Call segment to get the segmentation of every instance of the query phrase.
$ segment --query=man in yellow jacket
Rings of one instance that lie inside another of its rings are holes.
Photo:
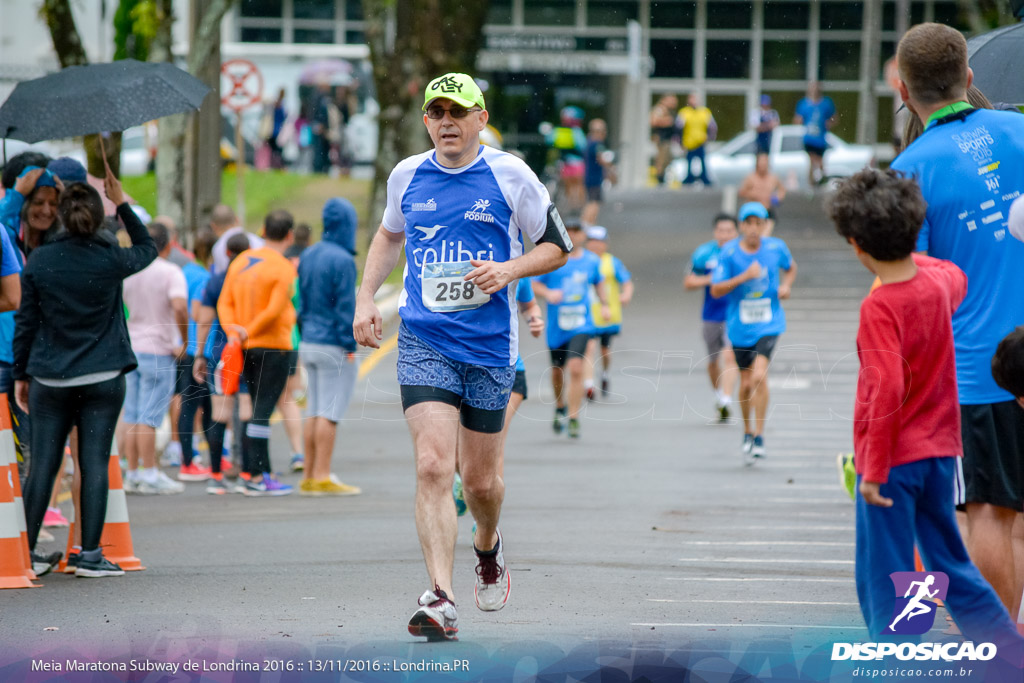
[[[707,174],[707,165],[705,155],[705,145],[709,140],[714,140],[717,132],[717,125],[710,110],[706,106],[702,106],[697,93],[691,93],[688,98],[686,106],[679,110],[677,120],[678,126],[682,131],[682,146],[686,153],[686,161],[687,175],[683,183],[691,184],[699,179],[704,186],[711,186],[711,181]],[[692,163],[695,158],[701,162],[701,170],[699,178],[693,174],[693,167]]]

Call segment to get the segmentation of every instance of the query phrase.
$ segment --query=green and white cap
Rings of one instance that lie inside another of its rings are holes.
[[[471,76],[461,73],[449,73],[432,80],[426,87],[423,108],[424,112],[432,101],[439,98],[449,99],[467,108],[478,106],[482,109],[486,109],[483,94],[479,87]]]

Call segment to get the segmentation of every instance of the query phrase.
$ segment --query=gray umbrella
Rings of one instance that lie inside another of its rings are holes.
[[[157,118],[199,108],[210,88],[193,76],[169,63],[150,63],[127,59],[114,62],[70,67],[43,77],[19,83],[0,109],[0,137],[17,139],[30,143],[109,131],[121,131]]]
[[[1024,65],[1024,22],[1000,28],[972,38],[968,42],[968,50],[969,64],[974,73],[974,84],[994,103],[999,102],[1019,105],[1024,104],[1024,78],[1021,74],[1021,65]]]

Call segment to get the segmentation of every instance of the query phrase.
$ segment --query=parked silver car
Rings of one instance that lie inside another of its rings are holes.
[[[738,135],[714,151],[707,154],[709,175],[713,183],[720,185],[740,185],[745,177],[754,170],[756,153],[755,132],[747,131]],[[795,181],[801,188],[808,188],[809,159],[803,145],[804,127],[797,125],[780,125],[774,130],[770,153],[771,168],[785,183],[790,184]],[[846,143],[831,132],[826,134],[829,148],[824,155],[825,178],[836,178],[849,177],[866,166],[875,165],[874,150],[870,146]],[[666,172],[666,181],[673,186],[686,178],[686,159],[684,155],[672,161]]]

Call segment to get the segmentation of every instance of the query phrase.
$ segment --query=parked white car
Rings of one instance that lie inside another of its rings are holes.
[[[756,154],[755,132],[747,131],[738,135],[714,151],[707,154],[709,175],[713,183],[719,185],[740,185],[745,177],[754,170]],[[803,146],[804,127],[799,125],[780,125],[773,132],[770,154],[771,169],[787,184],[794,179],[802,189],[808,187],[809,158]],[[841,178],[850,176],[867,166],[875,166],[874,150],[871,146],[846,143],[831,132],[826,135],[829,147],[824,156],[824,170],[827,178]],[[686,159],[684,155],[671,162],[666,172],[666,180],[671,184],[680,183],[686,176]]]

